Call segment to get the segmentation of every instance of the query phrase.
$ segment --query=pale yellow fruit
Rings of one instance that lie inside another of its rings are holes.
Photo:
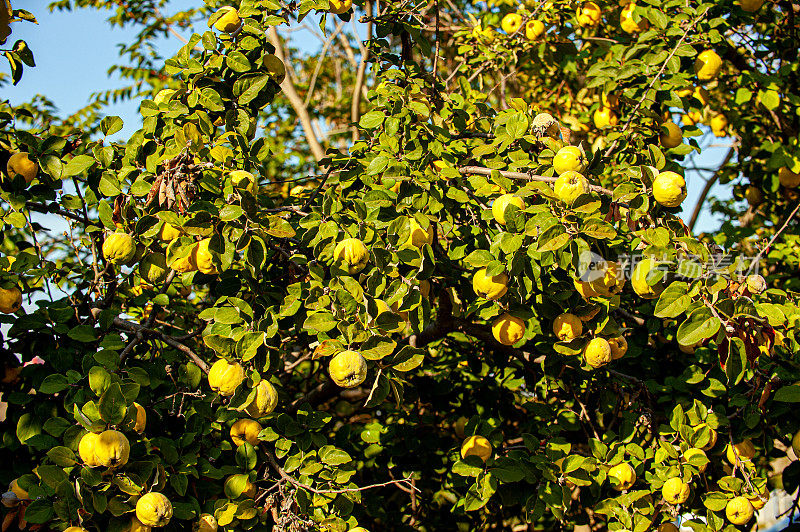
[[[778,175],[779,181],[781,185],[787,188],[796,188],[800,183],[800,173],[796,173],[786,167],[779,168]]]
[[[369,253],[363,242],[354,238],[347,238],[336,245],[333,253],[334,259],[339,265],[343,269],[347,270],[351,274],[357,273],[364,269],[369,260]]]
[[[563,313],[556,317],[552,325],[553,332],[561,341],[569,341],[582,335],[583,333],[583,325],[581,320],[573,314],[569,313]]]
[[[535,40],[539,38],[545,31],[545,27],[543,22],[539,20],[531,20],[526,23],[525,28],[525,35],[526,39],[531,40]]]
[[[754,516],[754,509],[750,501],[746,498],[742,496],[738,496],[728,501],[725,510],[727,519],[734,525],[744,525]]]
[[[35,162],[30,160],[28,152],[17,152],[10,157],[7,163],[7,175],[12,178],[16,175],[22,176],[26,183],[30,184],[38,174],[38,164]]]
[[[696,110],[692,110],[686,114],[682,115],[682,122],[688,126],[692,126],[703,122],[704,116],[702,112]]]
[[[489,277],[485,267],[475,273],[472,280],[473,289],[478,296],[488,300],[497,300],[507,293],[508,276],[505,272]]]
[[[134,402],[133,406],[136,410],[136,418],[133,429],[135,431],[138,433],[144,432],[146,425],[147,416],[146,411],[140,404]]]
[[[258,184],[256,178],[252,173],[242,170],[235,170],[230,172],[228,176],[230,179],[233,186],[237,188],[243,188],[254,194],[256,194],[258,190]]]
[[[674,172],[669,171],[659,173],[653,181],[653,195],[655,200],[660,204],[669,208],[679,207],[687,195],[686,184],[684,177]]]
[[[136,244],[132,236],[126,233],[110,233],[105,239],[102,248],[102,253],[106,260],[115,265],[119,265],[128,263],[134,258],[136,251]]]
[[[683,137],[681,128],[675,123],[670,121],[662,125],[659,140],[662,147],[669,149],[674,148],[682,144]]]
[[[70,526],[63,531],[66,532],[90,532],[86,529],[81,527],[74,526]]]
[[[410,233],[408,239],[405,244],[406,246],[421,247],[427,244],[432,244],[433,240],[433,225],[429,225],[427,231],[418,223],[416,219],[412,218],[410,221]]]
[[[492,328],[492,332],[495,339],[500,343],[504,345],[510,346],[516,343],[523,338],[526,330],[525,322],[520,318],[504,313],[493,321]]]
[[[603,129],[609,127],[613,127],[617,125],[619,121],[617,114],[610,108],[606,107],[601,107],[594,111],[593,118],[594,125],[599,129]]]
[[[756,453],[754,446],[750,439],[746,439],[733,445],[728,444],[726,447],[726,458],[731,465],[737,465],[737,455],[739,462],[751,462]]]
[[[212,255],[209,249],[210,241],[210,237],[199,242],[194,248],[192,253],[193,257],[193,261],[196,266],[198,271],[205,274],[212,275],[218,273],[216,266],[212,263]]]
[[[271,382],[263,378],[256,387],[256,394],[254,398],[246,408],[247,413],[254,418],[262,417],[272,412],[278,404],[278,397],[277,392]]]
[[[633,21],[633,12],[636,6],[635,2],[631,2],[622,9],[620,16],[620,25],[622,30],[630,34],[639,33],[645,31],[649,28],[649,22],[643,17],[641,17],[638,23]]]
[[[493,452],[493,447],[486,437],[478,435],[473,435],[466,439],[462,444],[460,453],[463,460],[470,456],[478,456],[485,463],[491,456]]]
[[[454,431],[457,437],[463,438],[464,436],[465,427],[468,421],[467,417],[461,416],[456,421],[453,426]]]
[[[702,456],[707,458],[706,454],[703,449],[695,448],[688,448],[683,454],[683,459],[688,462],[689,462],[692,457],[697,456]],[[708,463],[706,463],[701,466],[698,466],[698,470],[701,474],[707,469]]]
[[[343,388],[353,388],[362,384],[366,378],[368,370],[366,360],[358,351],[347,350],[338,353],[331,358],[328,367],[329,373],[334,383]]]
[[[694,64],[694,70],[697,77],[700,81],[709,81],[716,78],[722,66],[722,61],[719,55],[714,50],[705,50],[699,54]]]
[[[600,22],[602,13],[599,6],[595,2],[590,1],[584,2],[582,6],[578,8],[576,16],[578,24],[581,26],[596,26]]]
[[[753,294],[760,294],[764,292],[768,287],[766,281],[763,276],[757,274],[753,274],[748,276],[745,281],[748,290]]]
[[[352,0],[329,0],[329,12],[333,14],[342,14],[352,9]]]
[[[197,270],[197,266],[195,262],[194,251],[194,247],[191,252],[187,255],[183,257],[175,259],[170,263],[169,267],[179,273],[185,273]]]
[[[14,313],[20,309],[22,304],[22,293],[18,288],[14,287],[8,289],[0,288],[0,312],[7,314],[11,314]]]
[[[233,442],[237,447],[242,445],[246,442],[256,447],[259,443],[258,435],[262,429],[262,427],[257,421],[250,419],[239,419],[231,426],[230,435]]]
[[[505,194],[495,199],[492,205],[492,213],[494,218],[499,224],[504,225],[506,224],[505,212],[508,205],[513,205],[520,209],[525,209],[525,204],[523,199],[512,194]]]
[[[590,189],[588,181],[581,173],[574,171],[566,171],[557,178],[554,184],[554,190],[556,195],[560,200],[568,205],[572,205],[579,196],[583,194],[589,193]]]
[[[158,234],[158,238],[163,241],[168,242],[173,240],[179,237],[183,234],[181,230],[165,222],[164,222],[161,227]]]
[[[798,431],[793,437],[792,439],[791,446],[795,455],[796,458],[800,458],[800,431]]]
[[[765,2],[765,0],[739,0],[739,3],[742,9],[746,12],[752,13],[760,9]]]
[[[205,513],[200,515],[199,519],[198,524],[197,532],[217,532],[218,528],[218,523],[216,519],[212,514]]]
[[[580,148],[576,146],[565,146],[558,151],[554,157],[552,163],[556,173],[559,176],[568,171],[573,171],[581,173],[586,169],[586,158]]]
[[[130,444],[128,438],[121,432],[114,430],[107,430],[99,434],[94,444],[94,452],[97,462],[101,465],[111,468],[116,468],[124,466],[128,461],[130,453]]]
[[[636,481],[637,477],[635,471],[631,465],[623,462],[611,468],[608,472],[607,476],[612,482],[612,486],[615,490],[620,491],[628,490]]]
[[[712,116],[709,125],[711,127],[713,134],[717,137],[725,137],[727,128],[729,123],[725,115],[721,113],[719,113]]]
[[[79,443],[78,450],[79,456],[84,463],[85,464],[90,467],[95,467],[101,465],[95,454],[95,447],[99,438],[99,434],[90,432],[87,432],[81,439]]]
[[[647,283],[647,276],[651,270],[658,267],[658,263],[652,258],[645,258],[639,262],[632,273],[631,284],[635,292],[641,297],[647,299],[653,299],[659,297],[664,288],[662,280],[652,286]]]
[[[501,22],[501,28],[509,35],[517,32],[522,25],[522,16],[516,13],[507,13],[503,18]]]
[[[167,525],[172,518],[173,510],[170,500],[164,495],[158,492],[151,492],[144,495],[137,501],[136,508],[136,516],[140,522],[147,526],[154,527],[162,527]]]
[[[218,359],[212,366],[209,371],[208,376],[209,385],[214,391],[223,396],[229,396],[233,395],[236,389],[245,380],[245,373],[244,369],[239,363],[235,362],[231,363],[224,359]]]
[[[226,10],[225,14],[215,21],[214,26],[217,30],[226,33],[233,33],[241,26],[241,19],[237,10],[232,7]]]
[[[610,344],[605,338],[593,338],[586,346],[584,350],[584,357],[587,363],[594,368],[598,368],[604,366],[612,360],[612,353]]]
[[[678,477],[674,477],[667,480],[662,487],[662,497],[669,503],[675,505],[682,504],[687,501],[690,495],[690,485],[684,483],[682,479]]]
[[[628,346],[626,339],[622,336],[612,338],[607,340],[609,344],[611,349],[611,356],[612,360],[617,360],[622,358],[626,354]]]
[[[679,532],[679,530],[677,526],[670,522],[671,523],[664,523],[658,526],[657,532]]]
[[[576,289],[582,297],[583,299],[588,300],[589,298],[598,296],[600,294],[596,293],[589,282],[578,280],[573,280],[574,285]]]
[[[589,282],[592,290],[598,295],[607,297],[619,293],[623,288],[625,284],[625,277],[619,264],[614,261],[605,261],[597,266],[598,272],[602,271],[602,276],[598,276]]]

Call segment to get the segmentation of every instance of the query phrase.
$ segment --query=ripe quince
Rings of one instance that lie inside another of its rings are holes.
[[[617,125],[619,121],[617,114],[609,107],[602,106],[594,111],[593,118],[594,125],[599,129],[603,129],[609,127],[613,127]]]
[[[335,14],[342,14],[352,9],[352,0],[329,0],[329,12]]]
[[[583,3],[583,5],[578,8],[576,16],[578,24],[581,26],[595,26],[599,24],[602,14],[599,6],[594,2],[588,1]]]
[[[558,316],[555,319],[552,326],[553,332],[561,341],[569,341],[582,335],[583,333],[583,325],[581,320],[573,314],[569,313],[563,313]]]
[[[256,418],[264,416],[272,412],[277,405],[278,399],[278,394],[271,382],[263,378],[256,387],[256,395],[247,407],[246,410],[251,417]]]
[[[258,436],[263,427],[256,421],[252,419],[239,419],[231,426],[230,435],[233,442],[237,447],[242,445],[246,442],[256,447],[259,443]]]
[[[667,149],[674,148],[682,144],[683,137],[681,128],[674,122],[670,121],[662,125],[659,139],[661,146]]]
[[[95,454],[95,448],[100,435],[92,432],[88,432],[80,440],[78,448],[79,456],[84,463],[85,464],[90,467],[95,467],[101,465]]]
[[[209,385],[214,391],[223,396],[233,396],[237,387],[245,380],[245,373],[244,369],[239,363],[235,362],[231,363],[224,359],[219,359],[211,367],[208,374],[208,379]]]
[[[525,35],[526,39],[531,40],[535,40],[539,38],[545,31],[545,27],[543,22],[535,19],[527,22],[525,26]]]
[[[674,172],[669,171],[659,173],[653,181],[653,195],[655,200],[660,204],[669,208],[679,207],[687,195],[686,184],[684,177]]]
[[[573,171],[581,173],[586,169],[586,158],[581,150],[578,146],[565,146],[558,151],[554,157],[552,163],[557,175],[560,175],[568,171]]]
[[[674,477],[667,480],[662,487],[662,497],[669,503],[675,505],[682,504],[688,500],[691,490],[690,485],[686,483],[679,477]]]
[[[427,244],[432,244],[433,240],[433,224],[429,225],[427,231],[421,226],[415,218],[411,218],[410,223],[410,233],[408,239],[405,244],[405,246],[421,247]]]
[[[340,266],[351,274],[357,273],[364,269],[369,260],[369,253],[365,245],[361,240],[354,238],[347,238],[336,245],[333,252],[334,259]]]
[[[115,265],[120,265],[129,263],[134,257],[136,253],[136,244],[132,236],[126,233],[111,233],[106,237],[102,247],[103,256],[110,262]]]
[[[242,170],[234,170],[228,174],[233,186],[240,189],[243,188],[255,195],[258,191],[258,184],[256,178],[252,173]]]
[[[495,199],[492,205],[492,213],[494,218],[499,224],[504,225],[506,224],[506,220],[505,213],[506,209],[509,205],[513,205],[520,209],[525,209],[525,204],[523,199],[512,194],[505,194]]]
[[[710,50],[705,50],[699,54],[694,64],[694,70],[698,80],[703,82],[712,80],[716,77],[722,65],[722,61],[719,55],[715,51],[708,49]]]
[[[635,2],[631,2],[622,9],[620,16],[620,25],[622,30],[630,34],[639,33],[645,31],[649,28],[649,21],[643,17],[641,17],[638,23],[633,21],[633,12],[636,6]]]
[[[560,200],[568,205],[572,205],[579,196],[590,192],[588,180],[580,173],[575,171],[567,171],[558,176],[554,184],[554,190],[556,195]]]
[[[755,448],[751,440],[746,439],[733,445],[728,444],[726,447],[726,458],[731,465],[737,465],[737,455],[740,462],[752,462],[752,460],[755,456],[756,452]]]
[[[522,16],[516,13],[507,13],[503,18],[501,22],[501,27],[506,33],[510,35],[518,31],[522,24]]]
[[[697,456],[701,456],[707,459],[706,453],[702,449],[696,448],[688,448],[683,454],[683,459],[688,463],[692,457]],[[704,463],[703,465],[698,466],[698,470],[701,474],[706,470],[708,463]]]
[[[11,314],[14,313],[20,309],[22,304],[22,293],[18,288],[14,287],[8,289],[0,288],[0,312],[7,314]]]
[[[235,8],[229,7],[221,17],[215,21],[214,26],[217,30],[229,34],[234,32],[241,26],[241,19],[238,12]]]
[[[466,439],[462,444],[460,453],[463,460],[468,456],[477,456],[485,463],[491,456],[493,452],[493,447],[487,438],[479,435],[473,435]]]
[[[525,322],[520,318],[504,313],[494,320],[492,327],[492,332],[495,339],[500,343],[507,346],[511,346],[523,338],[526,330]]]
[[[623,357],[627,351],[628,345],[626,339],[622,336],[612,338],[607,340],[609,344],[611,349],[611,360],[617,360]]]
[[[30,184],[38,174],[38,164],[35,162],[30,160],[28,152],[16,152],[8,160],[6,170],[7,168],[7,175],[12,179],[15,175],[19,175],[23,177],[27,184]]]
[[[338,353],[331,358],[328,367],[329,373],[333,381],[339,386],[345,388],[353,388],[358,386],[363,383],[367,375],[367,367],[366,360],[358,351],[347,350]]]
[[[205,513],[201,514],[199,518],[197,532],[217,532],[218,528],[218,523],[216,519],[212,514]]]
[[[587,363],[594,368],[598,368],[604,366],[612,360],[612,353],[610,344],[605,338],[593,338],[586,346],[584,350],[584,357]]]
[[[760,9],[765,2],[765,0],[739,0],[739,3],[742,9],[746,12],[752,13]]]
[[[212,262],[213,257],[209,249],[210,241],[210,237],[197,243],[192,252],[193,257],[193,261],[197,268],[197,270],[204,274],[211,275],[218,273],[216,266]]]
[[[161,240],[165,242],[169,242],[179,237],[183,234],[180,229],[175,227],[168,223],[164,222],[159,230],[158,237]]]
[[[612,480],[612,486],[615,490],[620,491],[628,490],[635,483],[637,478],[635,470],[630,464],[623,462],[609,469],[607,474],[608,478]]]
[[[122,467],[128,462],[130,451],[130,444],[128,438],[121,432],[114,430],[106,430],[99,434],[94,443],[94,454],[98,463],[106,467],[113,468]]]
[[[748,499],[743,496],[736,496],[727,503],[725,510],[727,519],[733,524],[738,526],[746,524],[754,516],[754,508]]]
[[[496,300],[502,297],[507,291],[508,279],[508,275],[504,272],[494,276],[488,277],[486,267],[474,273],[472,283],[473,289],[478,296],[488,300]]]
[[[173,514],[173,508],[169,499],[161,493],[157,492],[151,492],[144,495],[137,501],[136,508],[136,516],[142,524],[152,527],[162,527],[168,524]]]
[[[659,297],[664,288],[661,280],[652,286],[647,283],[647,276],[651,270],[658,267],[658,264],[654,258],[643,258],[636,266],[632,274],[631,284],[635,292],[641,297],[647,299],[653,299]]]

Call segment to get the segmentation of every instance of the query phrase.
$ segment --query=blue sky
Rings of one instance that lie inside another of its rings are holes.
[[[125,81],[108,75],[108,68],[120,61],[118,44],[129,40],[134,34],[132,30],[110,26],[105,20],[109,14],[92,10],[79,10],[75,12],[49,12],[42,4],[30,7],[39,21],[38,25],[20,22],[14,23],[10,41],[23,38],[34,52],[37,66],[26,70],[21,82],[17,86],[5,85],[0,97],[17,104],[28,100],[37,93],[45,94],[55,103],[61,114],[67,116],[89,103],[91,94],[123,85]],[[123,118],[126,127],[115,137],[125,138],[139,127],[138,102],[129,101],[108,107],[107,114],[115,114]],[[724,157],[731,139],[716,139],[696,160],[699,166],[716,168]],[[682,216],[688,221],[704,182],[702,176],[695,172],[687,173],[688,197],[685,201]],[[320,44],[305,32],[292,32],[293,43],[310,50]],[[159,43],[159,49],[164,57],[170,57],[183,43],[171,36]],[[712,218],[706,208],[697,225],[697,231],[712,230],[718,227],[720,222]],[[730,185],[715,187],[712,192],[730,198]],[[182,0],[176,3],[188,6],[196,3],[191,0]],[[297,39],[306,39],[298,43]]]

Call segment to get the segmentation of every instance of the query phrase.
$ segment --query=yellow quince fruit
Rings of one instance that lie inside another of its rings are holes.
[[[247,407],[246,410],[249,415],[254,418],[262,417],[270,413],[276,408],[278,401],[278,394],[271,382],[263,378],[256,387],[256,395]]]
[[[670,121],[661,126],[661,129],[659,139],[661,146],[667,149],[672,149],[682,144],[683,137],[681,127],[671,121]]]
[[[405,246],[420,248],[426,244],[432,244],[433,240],[433,224],[429,225],[427,231],[421,226],[415,218],[411,218],[410,223],[410,233],[408,239],[405,244]]]
[[[142,524],[152,527],[162,527],[167,525],[171,519],[173,514],[173,508],[169,499],[161,493],[157,492],[149,492],[138,499],[136,506],[136,516]]]
[[[545,29],[544,23],[542,21],[534,19],[529,21],[525,25],[525,36],[527,40],[536,40],[544,33]]]
[[[576,171],[567,171],[559,175],[554,184],[554,190],[557,197],[563,202],[568,205],[572,205],[579,196],[590,192],[589,182],[582,174]]]
[[[617,126],[619,119],[617,115],[611,108],[602,106],[594,111],[593,118],[594,126],[600,129]]]
[[[200,515],[199,520],[197,526],[197,532],[217,532],[218,528],[218,523],[216,519],[212,514],[205,513]]]
[[[679,477],[674,477],[667,480],[662,487],[662,496],[667,502],[673,505],[682,504],[687,501],[690,495],[691,489],[690,485],[686,483]]]
[[[586,169],[587,160],[582,151],[578,146],[565,146],[558,151],[554,157],[552,163],[556,175],[560,175],[568,171],[573,171],[581,173]]]
[[[7,314],[11,314],[14,313],[20,309],[22,304],[22,293],[18,288],[14,287],[8,289],[0,288],[0,312]]]
[[[134,257],[136,253],[136,244],[132,236],[126,233],[111,233],[106,237],[102,247],[102,252],[105,259],[115,265],[120,265],[129,263]]]
[[[600,7],[594,2],[588,1],[583,3],[583,5],[578,8],[576,15],[577,21],[579,25],[585,27],[598,25],[601,19],[602,13]]]
[[[762,7],[766,0],[738,0],[741,7],[745,12],[752,13],[758,10]]]
[[[493,451],[493,447],[487,438],[479,435],[473,435],[466,439],[462,444],[460,452],[462,459],[465,459],[469,456],[477,456],[485,463],[492,455]]]
[[[715,79],[722,66],[722,61],[719,55],[714,50],[705,50],[699,54],[694,64],[694,70],[698,80],[703,82]]]
[[[494,218],[500,225],[506,225],[506,220],[505,213],[506,209],[509,205],[513,205],[521,210],[525,208],[525,204],[522,198],[519,197],[512,194],[504,194],[493,201],[491,209]]]
[[[38,173],[38,164],[35,162],[30,160],[28,152],[18,152],[11,155],[7,162],[7,174],[11,179],[16,175],[21,175],[28,185],[34,180]]]
[[[168,223],[164,222],[159,230],[158,237],[161,241],[169,242],[181,236],[183,233],[180,229],[175,227]]]
[[[647,299],[653,299],[659,297],[664,288],[661,280],[652,286],[647,283],[647,276],[651,270],[658,267],[658,263],[652,258],[643,258],[636,266],[632,274],[631,284],[635,292],[641,297]]]
[[[674,172],[669,171],[659,173],[653,181],[653,195],[655,200],[660,204],[669,208],[679,207],[687,195],[686,184],[684,177]]]
[[[510,35],[518,31],[522,25],[522,16],[516,13],[507,13],[501,21],[501,27],[506,33]]]
[[[526,330],[525,322],[520,318],[504,313],[494,320],[492,327],[492,332],[495,339],[500,343],[507,346],[511,346],[523,338]]]
[[[633,12],[636,6],[635,2],[631,2],[623,8],[620,14],[620,25],[622,30],[630,34],[639,33],[645,31],[649,28],[649,22],[643,17],[640,18],[639,22],[634,22],[633,17]]]
[[[229,173],[228,176],[232,184],[235,188],[247,190],[253,194],[257,194],[259,187],[256,178],[252,173],[242,170],[234,170]]]
[[[193,261],[198,271],[205,274],[213,275],[219,272],[212,261],[212,255],[209,249],[210,241],[210,237],[199,242],[194,248],[192,252],[193,257]]]
[[[114,430],[106,430],[99,434],[94,443],[94,454],[97,461],[100,465],[111,468],[116,468],[124,466],[128,461],[130,453],[130,444],[128,438],[121,432]]]
[[[208,376],[209,385],[214,391],[223,396],[233,396],[237,387],[245,380],[245,372],[243,367],[237,362],[229,362],[224,359],[218,359],[212,366],[209,371]]]
[[[230,435],[233,442],[237,447],[242,445],[246,442],[256,447],[259,443],[258,436],[263,427],[256,421],[252,419],[239,419],[231,426]]]
[[[347,271],[351,274],[357,273],[364,269],[369,260],[369,253],[365,245],[361,240],[354,238],[347,238],[336,245],[333,252],[334,259],[339,265],[343,269]]]
[[[329,12],[333,14],[342,14],[352,9],[353,0],[329,0]]]
[[[225,13],[215,21],[214,26],[217,30],[229,34],[234,32],[241,26],[241,19],[237,9],[231,7],[225,8]]]
[[[329,373],[334,383],[343,388],[353,388],[362,384],[366,378],[367,374],[367,364],[365,359],[358,351],[347,350],[338,353],[331,358],[328,367]]]
[[[737,463],[737,455],[739,462],[752,462],[752,460],[755,456],[756,452],[755,448],[751,440],[747,439],[733,445],[728,444],[726,447],[726,457],[729,463],[735,466]]]
[[[582,335],[583,333],[583,323],[578,317],[570,313],[563,313],[555,318],[552,327],[553,332],[560,341],[570,341]]]
[[[635,470],[630,464],[623,462],[609,469],[607,475],[610,480],[612,480],[612,486],[615,490],[620,491],[628,490],[635,483],[637,478]]]
[[[622,336],[612,338],[607,340],[611,349],[611,360],[617,360],[621,358],[626,354],[628,346],[626,339]]]
[[[702,456],[703,458],[707,458],[705,451],[703,449],[695,448],[688,448],[683,454],[683,459],[688,463],[692,457],[697,456]],[[707,469],[708,463],[698,466],[698,470],[701,474]]]
[[[737,496],[730,500],[726,506],[725,511],[727,519],[733,524],[738,526],[746,524],[754,516],[754,509],[750,501],[745,496]]]
[[[612,359],[612,353],[610,344],[605,338],[593,338],[586,346],[584,350],[584,357],[587,363],[594,368],[599,368],[609,363]]]
[[[81,439],[79,443],[78,450],[79,456],[84,463],[85,464],[90,467],[95,467],[101,465],[95,454],[95,448],[99,438],[99,433],[87,432]]]
[[[477,271],[474,275],[472,281],[473,289],[478,296],[488,300],[496,300],[502,297],[507,292],[508,276],[505,272],[489,277],[488,277],[486,267]]]

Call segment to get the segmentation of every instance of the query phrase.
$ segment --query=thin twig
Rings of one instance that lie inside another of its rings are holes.
[[[458,168],[459,172],[466,174],[481,175],[490,176],[493,171],[497,171],[504,177],[511,179],[527,181],[535,181],[542,182],[553,183],[558,179],[555,177],[550,177],[538,175],[530,173],[515,172],[495,170],[489,168],[474,166],[464,166]],[[589,185],[592,191],[604,194],[613,197],[613,191],[597,185]]]

